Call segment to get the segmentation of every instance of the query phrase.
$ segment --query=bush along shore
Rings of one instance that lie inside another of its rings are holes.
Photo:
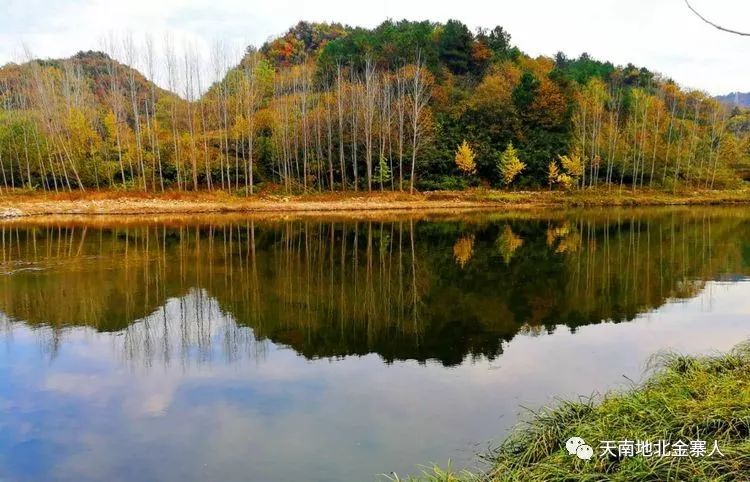
[[[416,478],[402,479],[392,475],[391,480],[429,481],[659,481],[734,481],[750,479],[750,341],[723,355],[698,357],[669,354],[656,355],[649,364],[653,372],[643,384],[621,393],[612,393],[595,402],[590,400],[562,402],[555,408],[541,410],[519,425],[499,447],[482,457],[488,462],[488,471],[478,474],[433,468]],[[578,437],[593,449],[587,461],[568,451],[570,437]]]

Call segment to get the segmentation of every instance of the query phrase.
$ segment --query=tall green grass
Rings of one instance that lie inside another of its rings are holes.
[[[485,456],[491,468],[484,474],[455,473],[449,470],[430,469],[421,476],[409,480],[454,482],[477,481],[725,481],[750,480],[750,343],[743,343],[724,355],[693,357],[671,353],[656,355],[649,363],[650,375],[646,382],[625,392],[611,393],[596,401],[590,400],[562,402],[557,406],[534,413],[514,429],[505,442]],[[658,456],[600,457],[599,442],[607,440],[643,440],[656,441],[662,439],[673,441],[706,440],[710,453],[714,440],[718,441],[723,456],[683,457]],[[580,436],[594,447],[595,457],[587,462],[570,455],[565,448],[565,441],[572,436]]]

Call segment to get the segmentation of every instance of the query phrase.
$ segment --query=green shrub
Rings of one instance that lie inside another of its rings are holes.
[[[417,182],[417,189],[421,191],[445,191],[447,190],[460,191],[476,185],[477,181],[473,179],[468,179],[464,177],[444,176],[439,176],[441,177],[423,179]]]

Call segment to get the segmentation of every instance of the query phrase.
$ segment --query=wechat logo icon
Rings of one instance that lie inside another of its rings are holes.
[[[585,442],[582,438],[574,436],[568,439],[565,445],[569,455],[573,455],[577,456],[580,460],[590,460],[593,456],[593,448]]]

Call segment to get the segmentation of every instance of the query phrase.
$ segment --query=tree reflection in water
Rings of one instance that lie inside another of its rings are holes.
[[[476,215],[432,221],[404,218],[376,221],[305,219],[273,221],[216,217],[209,220],[163,221],[7,223],[0,226],[0,306],[3,329],[11,332],[15,322],[35,327],[44,350],[53,356],[65,338],[66,327],[85,326],[101,332],[116,332],[115,342],[125,361],[144,366],[180,363],[186,367],[219,359],[229,363],[242,357],[262,360],[267,341],[286,346],[309,358],[378,354],[386,361],[435,359],[446,365],[457,365],[468,357],[494,358],[502,353],[503,344],[518,334],[540,334],[565,324],[571,329],[604,321],[627,321],[670,300],[694,297],[709,279],[747,274],[750,263],[750,217],[744,209],[699,209],[686,210],[610,211],[521,216]]]

